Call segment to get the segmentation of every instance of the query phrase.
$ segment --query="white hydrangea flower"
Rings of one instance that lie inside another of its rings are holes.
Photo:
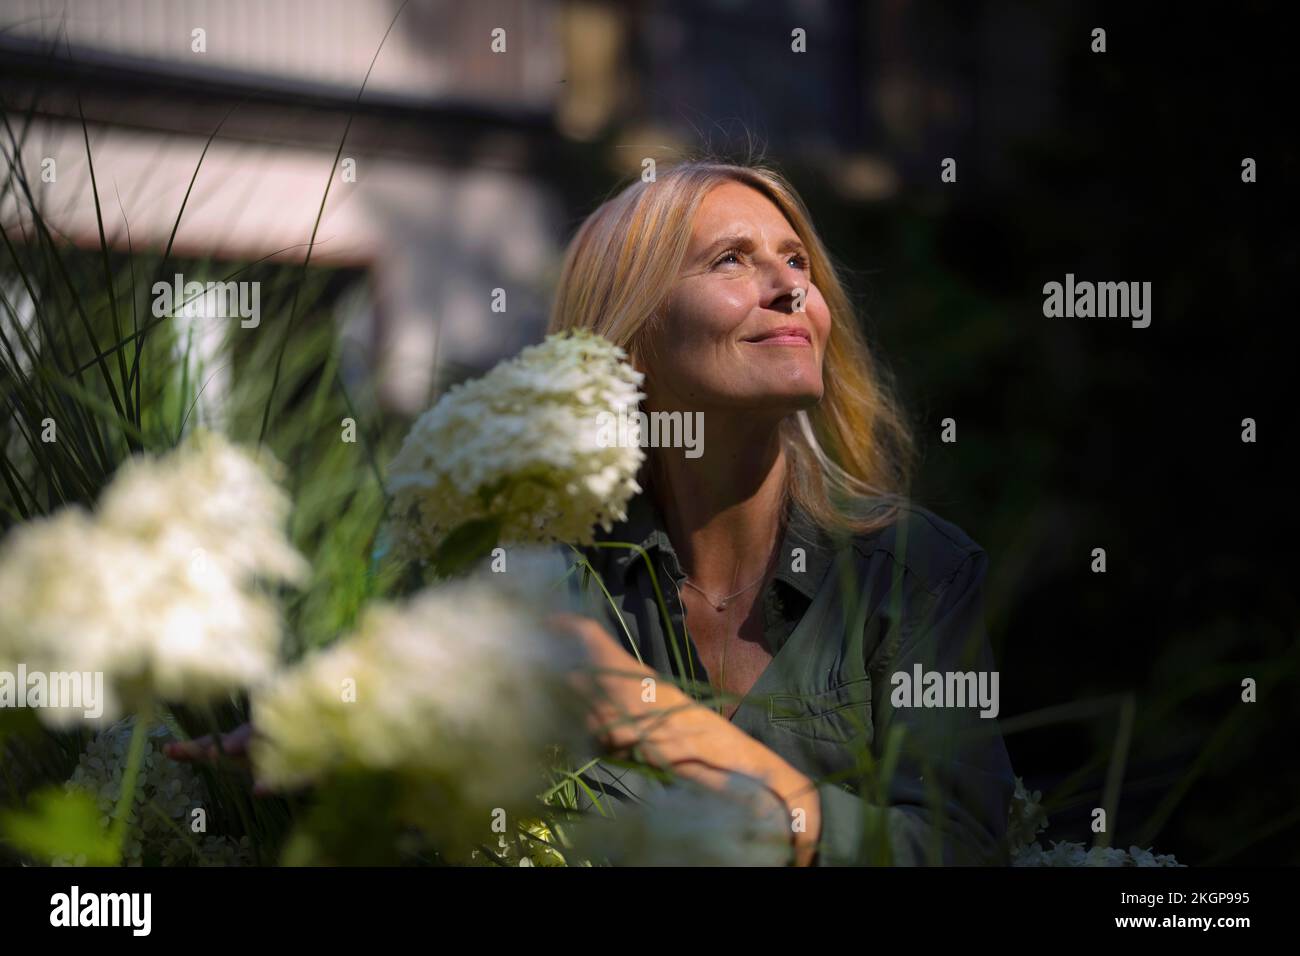
[[[645,455],[637,441],[602,441],[601,414],[633,413],[644,395],[638,390],[644,376],[625,362],[626,352],[590,332],[552,335],[498,365],[482,378],[455,386],[415,422],[390,468],[388,483],[401,523],[401,545],[418,557],[429,557],[447,534],[469,519],[495,518],[501,522],[500,542],[504,545],[534,543],[590,543],[595,525],[607,528],[626,517],[626,504],[641,489],[634,479]]]
[[[65,508],[50,518],[26,522],[14,528],[0,545],[0,668],[14,674],[19,663],[26,663],[28,670],[97,672],[125,638],[121,625],[138,611],[133,605],[145,596],[135,585],[137,576],[128,572],[144,557],[126,541],[103,531],[83,509]],[[40,712],[45,719],[59,726],[82,715],[77,711],[59,712],[47,709]],[[103,702],[111,720],[119,704],[114,699]],[[114,695],[112,686],[103,687],[106,696]]]
[[[622,866],[784,866],[792,860],[792,833],[789,815],[776,796],[748,777],[735,773],[721,792],[685,780],[677,781],[637,805],[610,801],[605,808],[614,812],[612,817],[591,816],[568,829],[580,854],[594,861]]]
[[[165,724],[152,725],[146,737],[134,801],[128,811],[123,858],[124,865],[252,865],[251,843],[246,836],[238,842],[224,835],[192,832],[193,811],[202,808],[211,817],[213,809],[204,783],[191,767],[165,757],[162,746],[173,738]],[[98,733],[88,744],[64,789],[84,791],[95,799],[101,814],[100,825],[108,832],[120,793],[135,719],[128,718]],[[61,857],[51,861],[54,866],[84,866],[85,858]]]
[[[255,456],[235,447],[215,432],[197,432],[179,452],[161,457],[137,456],[122,465],[95,509],[102,525],[128,536],[158,554],[202,566],[209,562],[238,580],[259,577],[301,583],[309,572],[306,562],[286,538],[283,531],[292,509],[290,498],[271,479],[279,474],[279,466],[265,454]]]
[[[582,714],[567,675],[582,660],[580,643],[545,630],[525,607],[479,577],[425,590],[403,605],[378,603],[366,609],[355,634],[309,656],[253,695],[252,722],[259,729],[251,747],[257,778],[275,787],[291,787],[354,771],[391,772],[424,789],[439,807],[426,821],[430,830],[456,838],[486,829],[492,808],[534,807],[551,747],[583,744]]]
[[[1020,867],[1059,866],[1149,867],[1154,866],[1181,866],[1172,855],[1157,855],[1132,845],[1127,852],[1121,849],[1098,847],[1086,848],[1082,842],[1054,841],[1049,850],[1036,841],[1039,834],[1047,828],[1049,821],[1044,808],[1040,805],[1041,791],[1027,791],[1021,778],[1015,777],[1016,786],[1009,811],[1006,844],[1010,852],[1010,865]]]
[[[557,836],[545,820],[534,818],[527,818],[516,822],[515,833],[510,834],[486,832],[482,840],[482,847],[471,850],[466,860],[452,859],[448,860],[451,865],[560,867],[569,865],[563,852],[558,847],[559,842]]]
[[[257,587],[258,579],[300,581],[308,565],[293,549],[281,529],[289,503],[259,466],[215,435],[205,435],[162,458],[137,460],[125,465],[105,493],[95,516],[73,506],[15,528],[0,545],[0,663],[10,670],[21,661],[30,671],[103,673],[103,722],[110,722],[151,696],[198,702],[266,679],[279,659],[280,618],[276,601]],[[84,708],[43,708],[38,715],[50,725],[64,726],[84,718]]]
[[[1039,833],[1047,827],[1048,821],[1045,809],[1041,805],[1041,791],[1028,791],[1020,777],[1015,777],[1016,786],[1009,809],[1006,842],[1012,853],[1024,846],[1035,842]]]
[[[1094,847],[1085,849],[1083,842],[1053,841],[1051,848],[1047,849],[1035,842],[1022,847],[1012,856],[1011,865],[1019,867],[1067,866],[1072,867],[1098,866],[1105,867],[1182,867],[1171,854],[1157,855],[1132,845],[1127,852],[1117,848]]]

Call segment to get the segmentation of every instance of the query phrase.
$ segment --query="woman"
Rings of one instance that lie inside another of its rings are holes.
[[[980,616],[986,554],[957,528],[899,498],[910,441],[886,389],[877,378],[850,306],[801,202],[785,179],[766,169],[690,162],[627,188],[589,216],[568,248],[550,329],[588,328],[623,346],[646,377],[643,412],[694,415],[704,423],[702,449],[649,448],[643,486],[625,521],[586,554],[611,596],[591,600],[591,616],[573,622],[609,676],[593,701],[606,701],[606,744],[718,787],[732,771],[756,778],[778,795],[790,813],[796,863],[999,862],[1014,777],[994,720],[948,699],[917,708],[909,684],[921,673],[990,675],[992,666]],[[610,792],[647,786],[636,778],[610,773],[598,781]],[[884,757],[892,728],[897,762],[889,774],[862,772]],[[645,681],[667,673],[692,695],[665,681]]]
[[[628,754],[721,790],[737,774],[758,781],[780,800],[789,816],[793,861],[802,864],[999,862],[1014,777],[995,723],[972,706],[903,686],[924,674],[987,675],[993,670],[980,616],[986,554],[957,528],[901,498],[910,438],[874,368],[850,306],[800,200],[782,177],[765,169],[696,161],[632,184],[589,216],[568,248],[552,318],[552,331],[589,328],[625,348],[645,377],[643,412],[692,415],[704,425],[701,448],[649,448],[642,486],[625,520],[584,553],[604,588],[588,587],[584,612],[562,618],[600,666],[589,693],[592,727],[611,754]],[[616,796],[641,797],[660,783],[601,764],[590,773],[591,783]],[[180,758],[212,752],[207,739],[173,747]],[[227,745],[241,750],[249,732],[243,728]]]

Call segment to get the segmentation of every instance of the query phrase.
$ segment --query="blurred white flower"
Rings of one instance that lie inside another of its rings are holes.
[[[787,810],[775,795],[750,778],[733,773],[725,790],[717,791],[684,780],[676,781],[640,803],[606,802],[606,810],[614,812],[610,818],[593,814],[568,829],[579,854],[596,862],[624,866],[784,866],[792,860],[792,828]]]
[[[455,386],[417,420],[391,466],[388,482],[400,520],[399,543],[416,557],[430,557],[448,533],[473,518],[499,520],[501,544],[562,542],[577,544],[590,543],[595,525],[607,528],[626,517],[626,504],[641,489],[634,479],[645,455],[638,442],[601,443],[600,414],[635,408],[644,395],[638,390],[643,376],[624,361],[625,351],[586,331],[551,336],[492,369],[482,378]]]
[[[269,675],[279,659],[280,617],[275,599],[258,587],[258,579],[298,581],[306,575],[307,564],[293,549],[281,529],[290,504],[261,467],[215,435],[202,435],[160,459],[139,459],[125,465],[106,491],[95,516],[73,506],[16,527],[0,545],[0,667],[10,669],[21,661],[29,671],[104,673],[104,723],[154,697],[195,702],[258,683]],[[80,708],[42,708],[38,715],[47,723],[61,727],[84,717]]]
[[[569,682],[569,672],[582,661],[579,642],[546,630],[522,604],[480,577],[421,591],[404,605],[374,604],[365,611],[355,634],[309,656],[253,695],[252,722],[259,729],[251,747],[257,777],[274,787],[290,787],[356,771],[389,771],[412,783],[436,805],[421,822],[429,831],[456,837],[487,830],[494,807],[513,812],[536,803],[552,747],[585,744],[581,707]]]
[[[258,576],[300,583],[309,572],[306,562],[285,537],[284,530],[293,504],[272,479],[281,469],[265,454],[256,457],[232,445],[216,432],[197,432],[179,452],[162,457],[138,456],[123,464],[95,508],[100,524],[131,538],[170,560],[189,563],[193,572],[201,574],[209,564],[238,581]]]

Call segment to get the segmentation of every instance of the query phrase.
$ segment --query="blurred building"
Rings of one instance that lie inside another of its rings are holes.
[[[995,176],[1004,133],[1050,109],[1050,80],[1033,61],[1034,16],[1010,1],[937,7],[898,0],[856,3],[843,0],[605,2],[578,0],[134,0],[0,0],[0,56],[7,156],[15,147],[30,181],[52,159],[58,179],[40,185],[42,209],[61,235],[92,250],[100,243],[80,116],[85,117],[108,237],[114,248],[141,247],[166,245],[208,139],[215,131],[175,237],[176,255],[239,262],[269,257],[300,262],[328,186],[312,263],[363,270],[367,293],[340,297],[340,321],[392,407],[414,412],[427,400],[439,369],[455,374],[481,369],[540,336],[563,242],[619,175],[637,171],[644,156],[668,161],[703,146],[732,152],[754,140],[770,158],[810,169],[847,203],[887,200],[905,187],[937,181],[937,158],[964,148],[979,175]],[[980,90],[1023,88],[1023,109],[981,117]],[[0,205],[7,223],[20,214],[11,190]],[[491,311],[495,289],[506,290],[506,312]],[[794,52],[798,30],[807,52]]]

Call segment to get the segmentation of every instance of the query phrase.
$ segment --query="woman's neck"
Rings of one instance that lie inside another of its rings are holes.
[[[668,534],[685,570],[697,585],[710,593],[725,594],[763,574],[776,548],[783,518],[787,461],[777,425],[760,427],[736,422],[734,427],[715,426],[709,432],[702,456],[688,459],[680,449],[655,449],[652,453],[650,490],[666,523]]]

